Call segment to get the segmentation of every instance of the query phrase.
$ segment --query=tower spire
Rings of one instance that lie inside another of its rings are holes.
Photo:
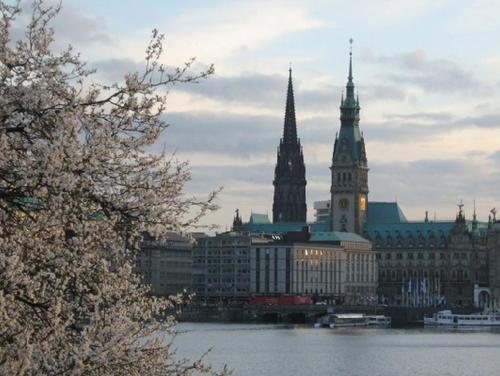
[[[292,69],[290,61],[289,70],[289,74],[287,96],[286,103],[284,124],[283,137],[283,142],[286,144],[293,144],[297,143],[297,137],[296,122],[295,113],[294,98],[292,76]]]
[[[352,76],[352,46],[353,40],[351,37],[349,41],[350,45],[350,49],[349,56],[350,56],[349,71],[348,81],[351,82],[352,82],[353,77]]]
[[[346,87],[346,105],[350,105],[354,106],[356,104],[354,90],[354,86],[352,70],[352,45],[353,41],[352,37],[349,41],[350,45],[349,58],[349,70],[348,81]]]

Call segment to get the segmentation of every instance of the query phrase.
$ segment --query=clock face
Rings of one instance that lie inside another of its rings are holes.
[[[344,210],[348,208],[349,204],[349,202],[347,198],[343,198],[339,200],[338,203],[339,208]]]

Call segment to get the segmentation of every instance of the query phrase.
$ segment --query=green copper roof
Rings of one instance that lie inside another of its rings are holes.
[[[404,223],[408,221],[399,206],[397,202],[368,202],[367,223],[370,224],[377,224],[400,223]]]
[[[313,232],[311,235],[310,241],[315,242],[328,241],[341,242],[346,241],[359,242],[370,243],[368,240],[355,233],[343,232],[334,232],[328,231],[330,232]]]
[[[400,241],[405,244],[414,241],[415,244],[422,243],[425,247],[433,236],[437,243],[447,243],[449,235],[455,223],[454,221],[444,221],[442,222],[416,222],[394,223],[376,223],[366,224],[364,230],[366,236],[376,244],[378,239],[381,239],[383,243],[392,242],[396,244]]]
[[[302,229],[308,225],[305,223],[288,223],[284,222],[276,223],[253,223],[249,222],[242,225],[244,231],[254,232],[271,233],[281,233],[286,232],[299,231],[304,230]]]
[[[259,225],[266,224],[271,224],[271,223],[267,215],[268,214],[264,214],[252,213],[250,217],[249,224],[261,224]]]

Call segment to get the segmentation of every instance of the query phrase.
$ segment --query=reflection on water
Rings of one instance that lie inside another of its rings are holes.
[[[208,362],[220,367],[226,364],[235,370],[234,374],[243,376],[252,375],[301,375],[337,375],[342,376],[373,375],[388,376],[421,375],[484,376],[500,374],[500,328],[489,329],[479,328],[433,328],[387,329],[356,328],[314,329],[307,326],[287,326],[240,324],[203,324],[183,323],[178,326],[182,333],[176,339],[175,344],[179,355],[193,358],[202,355],[208,348],[213,348],[206,358]]]

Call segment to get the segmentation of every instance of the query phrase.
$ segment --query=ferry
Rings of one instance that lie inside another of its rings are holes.
[[[379,315],[373,316],[365,316],[364,314],[356,313],[330,313],[325,315],[318,319],[314,326],[315,328],[326,327],[332,328],[345,327],[358,327],[377,326],[381,326],[385,327],[390,326],[391,318]]]
[[[391,326],[391,317],[389,317],[381,315],[370,315],[365,317],[369,318],[368,319],[368,326],[372,326],[389,327]]]
[[[434,314],[430,317],[424,317],[424,325],[435,326],[475,326],[473,327],[482,326],[500,326],[500,313],[495,313],[485,314],[481,313],[467,314],[454,314],[449,310],[443,310],[445,311],[440,311]]]

